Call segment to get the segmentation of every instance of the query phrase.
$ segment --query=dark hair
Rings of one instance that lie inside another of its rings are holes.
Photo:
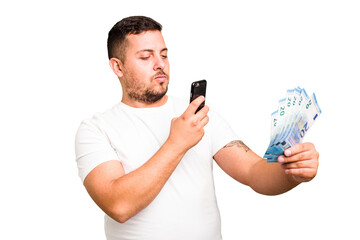
[[[126,40],[126,36],[130,34],[139,34],[145,31],[154,30],[162,31],[162,25],[157,22],[149,17],[141,16],[132,16],[123,19],[115,24],[109,32],[107,42],[108,56],[110,60],[112,57],[116,57],[123,61],[124,61],[126,44],[125,45]]]

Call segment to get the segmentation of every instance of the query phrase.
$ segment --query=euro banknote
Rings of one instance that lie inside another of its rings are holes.
[[[321,111],[314,92],[310,97],[303,88],[298,87],[296,88],[287,90],[286,98],[279,100],[278,109],[271,114],[271,127],[270,142],[264,156],[268,162],[277,162],[278,156],[283,155],[285,150],[297,144],[302,142],[304,137],[310,128],[318,118],[321,113]]]

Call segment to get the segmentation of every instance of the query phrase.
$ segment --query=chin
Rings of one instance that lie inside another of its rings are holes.
[[[167,85],[163,87],[161,87],[161,90],[157,91],[152,91],[148,90],[144,93],[143,98],[144,102],[150,103],[154,103],[162,99],[166,94],[168,89]]]

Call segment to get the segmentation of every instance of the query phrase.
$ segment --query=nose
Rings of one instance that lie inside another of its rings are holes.
[[[154,58],[155,59],[154,64],[154,69],[155,71],[160,69],[164,69],[164,68],[166,64],[165,59],[163,59],[163,57],[159,55]]]

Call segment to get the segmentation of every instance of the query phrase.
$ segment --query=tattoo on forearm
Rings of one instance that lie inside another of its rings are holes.
[[[224,148],[231,147],[235,146],[239,148],[243,148],[247,153],[250,149],[250,148],[244,144],[241,140],[235,140],[237,141],[232,141],[223,147]]]

